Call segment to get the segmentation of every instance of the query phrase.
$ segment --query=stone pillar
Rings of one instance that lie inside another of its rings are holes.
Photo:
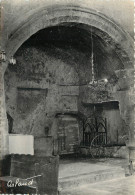
[[[0,160],[1,160],[9,153],[8,150],[9,152],[8,136],[8,123],[6,111],[5,95],[4,84],[4,75],[6,64],[5,62],[0,62]]]
[[[132,117],[132,121],[131,123],[132,127],[131,131],[130,138],[129,142],[127,146],[129,151],[129,157],[130,169],[130,173],[133,174],[135,170],[135,83],[134,85],[134,86],[129,94],[131,103],[132,104],[132,108],[131,111],[132,109],[131,115],[132,115],[131,119]],[[135,82],[135,80],[133,81]]]
[[[132,75],[131,73],[130,78],[126,78],[129,80],[127,81],[131,80],[129,87],[130,86],[128,93],[129,97],[129,102],[126,110],[127,114],[127,122],[128,120],[127,124],[129,124],[129,141],[127,145],[127,146],[129,153],[129,166],[130,174],[133,174],[135,170],[135,73],[133,68]]]
[[[130,171],[129,175],[130,174],[133,174],[135,165],[135,84],[134,69],[125,69],[123,70],[119,70],[115,71],[116,75],[116,76],[118,79],[117,84],[115,87],[116,92],[115,95],[116,96],[118,101],[119,101],[120,111],[121,116],[122,118],[125,122],[126,128],[128,132],[129,136],[129,139],[127,143],[128,155],[128,167]]]

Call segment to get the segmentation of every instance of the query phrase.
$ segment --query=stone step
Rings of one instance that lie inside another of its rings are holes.
[[[123,169],[119,167],[120,168],[114,168],[110,169],[112,168],[106,170],[102,170],[94,172],[82,174],[81,175],[77,175],[68,177],[62,178],[59,179],[59,191],[62,192],[69,189],[78,187],[78,186],[94,183],[98,182],[103,181],[114,179],[122,177],[125,177],[125,174],[124,169]]]
[[[135,189],[135,184],[134,186],[135,180],[135,176],[131,176],[129,177],[112,179],[112,180],[100,182],[92,184],[81,185],[81,186],[75,188],[71,188],[67,190],[60,192],[59,195],[124,195],[122,194],[129,195],[134,195]]]

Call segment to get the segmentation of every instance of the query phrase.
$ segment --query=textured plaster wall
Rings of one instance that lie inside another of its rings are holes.
[[[78,103],[78,84],[79,80],[77,71],[76,70],[77,63],[71,58],[79,54],[75,51],[71,54],[71,50],[69,48],[68,52],[65,52],[60,49],[53,47],[49,48],[22,47],[18,52],[16,56],[17,60],[17,65],[13,67],[9,67],[5,75],[6,90],[6,94],[7,110],[14,120],[13,128],[13,132],[15,133],[32,134],[36,136],[41,136],[45,135],[45,126],[49,127],[51,129],[55,116],[57,112],[73,111],[77,112],[78,110],[77,101]],[[80,59],[84,55],[80,53]],[[49,135],[51,132],[49,129]]]

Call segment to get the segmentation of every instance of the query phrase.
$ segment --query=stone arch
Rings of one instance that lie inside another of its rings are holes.
[[[62,6],[46,7],[38,8],[35,10],[30,12],[16,21],[14,31],[13,29],[10,35],[9,35],[5,50],[6,50],[7,54],[8,58],[9,57],[15,54],[15,53],[22,44],[30,37],[37,32],[45,28],[53,26],[61,25],[67,23],[77,23],[84,24],[88,26],[92,26],[108,35],[115,43],[117,46],[118,50],[120,50],[123,52],[119,52],[122,57],[128,64],[132,65],[133,61],[133,41],[129,34],[126,32],[119,26],[114,22],[107,17],[97,11],[85,8],[81,8],[76,6],[64,6],[60,5]]]

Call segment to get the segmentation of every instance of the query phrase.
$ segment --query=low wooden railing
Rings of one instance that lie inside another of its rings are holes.
[[[85,132],[84,135],[84,140],[83,145],[87,146],[91,146],[91,144],[96,145],[94,146],[102,145],[106,145],[107,143],[106,133],[104,132]]]

